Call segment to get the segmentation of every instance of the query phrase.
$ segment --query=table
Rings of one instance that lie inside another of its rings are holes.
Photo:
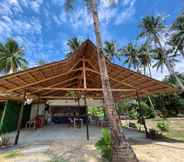
[[[31,128],[33,124],[33,128],[36,129],[36,121],[32,120],[31,121],[27,121],[26,124],[26,128]]]

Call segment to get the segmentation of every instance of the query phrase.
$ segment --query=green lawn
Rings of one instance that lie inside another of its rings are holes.
[[[167,118],[167,121],[169,125],[169,131],[164,133],[165,136],[171,139],[180,140],[184,141],[184,118]],[[146,121],[149,128],[157,129],[158,130],[156,126],[157,122],[161,121],[161,119],[150,119],[146,120]]]
[[[20,156],[22,154],[18,151],[10,151],[8,152],[7,152],[1,155],[4,157],[7,158],[13,158],[17,156]]]
[[[164,133],[164,137],[165,136],[170,139],[182,141],[184,141],[184,118],[167,118],[167,121],[169,125],[169,131]],[[157,126],[156,128],[157,122],[158,122],[162,120],[163,119],[148,119],[147,118],[146,123],[149,129],[154,129],[158,130]],[[130,121],[135,123],[136,123],[136,124],[138,128],[140,127],[135,120]],[[143,128],[142,129],[143,131]]]

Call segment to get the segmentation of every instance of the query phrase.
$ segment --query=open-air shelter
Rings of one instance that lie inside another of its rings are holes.
[[[28,98],[33,100],[33,102],[38,102],[42,101],[46,102],[49,100],[65,100],[76,99],[80,96],[68,96],[68,92],[74,91],[81,96],[95,100],[103,100],[103,96],[100,76],[100,72],[98,64],[97,55],[97,51],[96,47],[90,40],[86,40],[71,56],[64,60],[55,62],[32,68],[19,72],[0,77],[0,98],[2,101],[9,100],[16,100],[23,101]],[[111,63],[106,59],[107,68],[112,92],[115,102],[117,102],[126,98],[135,97],[138,95],[140,96],[144,96],[162,93],[169,93],[177,91],[175,88],[169,85],[141,74],[115,64]],[[21,115],[19,115],[19,122],[21,122]]]

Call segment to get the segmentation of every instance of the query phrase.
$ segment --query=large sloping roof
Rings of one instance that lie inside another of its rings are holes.
[[[64,60],[47,64],[16,73],[0,77],[0,94],[2,97],[2,99],[12,98],[17,99],[21,99],[23,95],[25,89],[31,97],[37,97],[46,99],[66,97],[67,92],[70,91],[85,92],[89,96],[98,98],[103,97],[102,93],[99,69],[97,59],[97,54],[96,47],[91,41],[87,40],[68,58]],[[117,99],[136,96],[136,91],[138,91],[140,95],[151,95],[157,93],[169,92],[173,92],[177,89],[169,85],[164,83],[140,74],[115,64],[110,63],[107,59],[107,67],[112,90],[113,96]]]

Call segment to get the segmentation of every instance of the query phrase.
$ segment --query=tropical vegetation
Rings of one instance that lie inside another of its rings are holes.
[[[66,55],[66,57],[68,57],[72,55],[75,50],[77,50],[82,43],[82,40],[81,40],[76,37],[74,37],[72,38],[67,41],[67,45],[69,49],[69,51]]]
[[[28,63],[25,57],[23,50],[16,41],[12,39],[9,39],[3,44],[4,43],[0,43],[0,71],[4,73],[14,73],[20,70],[26,69],[28,65]]]
[[[98,151],[102,154],[102,157],[110,162],[112,161],[112,145],[111,136],[109,130],[104,128],[103,130],[102,128],[102,135],[101,139],[98,140],[96,144],[96,147]]]

